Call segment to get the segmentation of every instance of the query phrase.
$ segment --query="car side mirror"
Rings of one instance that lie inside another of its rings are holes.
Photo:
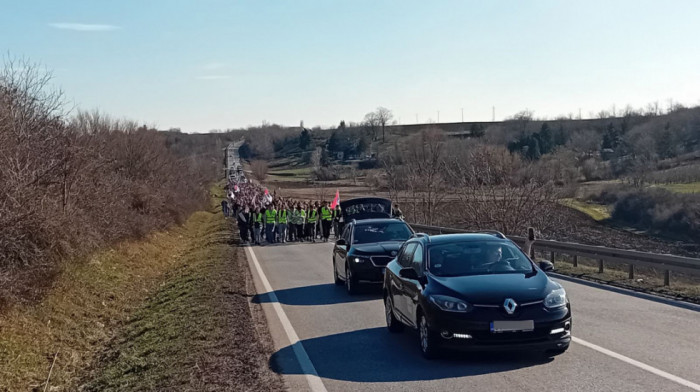
[[[553,271],[554,271],[554,264],[549,261],[545,260],[540,260],[542,261],[539,261],[539,268],[546,272]]]
[[[339,239],[336,241],[336,245],[341,246],[346,246],[347,244],[346,240],[344,239]]]
[[[405,267],[407,268],[402,268],[399,272],[400,277],[407,279],[415,280],[419,280],[419,277],[417,273],[414,268],[409,267]]]

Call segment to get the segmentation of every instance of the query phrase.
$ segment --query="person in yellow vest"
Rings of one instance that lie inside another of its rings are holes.
[[[263,215],[260,208],[256,207],[253,213],[253,240],[256,245],[261,245],[261,233],[263,222]]]
[[[283,202],[277,212],[278,229],[279,239],[280,243],[287,243],[287,236],[288,220],[289,210]]]
[[[329,206],[328,201],[324,201],[321,210],[322,237],[324,242],[327,242],[330,236],[330,232],[333,218],[333,211]]]
[[[307,230],[307,237],[310,241],[315,242],[316,234],[316,226],[318,219],[318,210],[311,204],[307,213],[307,222],[306,226]]]
[[[270,244],[275,243],[275,235],[274,230],[277,217],[277,212],[274,204],[269,204],[266,208],[264,213],[265,225],[265,229],[266,241]]]

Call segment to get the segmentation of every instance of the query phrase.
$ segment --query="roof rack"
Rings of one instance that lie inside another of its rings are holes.
[[[507,237],[502,233],[498,231],[494,230],[480,230],[475,233],[478,233],[489,234],[501,239],[507,239]]]

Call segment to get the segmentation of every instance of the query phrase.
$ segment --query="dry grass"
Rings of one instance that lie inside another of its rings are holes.
[[[203,385],[213,385],[216,390],[228,389],[233,379],[248,390],[274,389],[282,384],[278,376],[272,376],[267,364],[264,342],[259,340],[265,333],[249,333],[254,327],[247,303],[245,265],[234,253],[239,250],[228,243],[232,234],[221,214],[201,211],[192,215],[183,226],[151,235],[142,241],[125,243],[97,254],[81,262],[67,263],[68,267],[58,276],[48,294],[35,305],[7,309],[0,317],[0,391],[42,391],[54,356],[58,352],[50,383],[51,391],[75,390],[86,382],[90,390],[170,390],[179,389],[204,390]],[[169,388],[160,388],[170,381]]]
[[[696,277],[684,275],[672,275],[670,286],[663,286],[663,272],[648,268],[636,268],[634,279],[629,279],[628,270],[628,265],[605,265],[603,274],[598,272],[597,261],[579,258],[578,266],[574,267],[569,257],[556,259],[556,272],[566,275],[572,276],[638,291],[650,293],[683,300],[695,303],[700,303],[700,277]]]
[[[90,363],[94,355],[142,300],[153,291],[157,283],[166,271],[179,262],[187,244],[192,240],[193,229],[207,218],[208,213],[200,212],[194,214],[184,226],[149,236],[145,241],[124,243],[112,249],[95,254],[87,260],[69,265],[57,279],[49,294],[39,303],[26,307],[15,307],[6,312],[0,321],[0,390],[21,391],[43,388],[54,354],[58,353],[50,384],[66,390],[75,385],[83,369]]]
[[[596,221],[602,221],[610,218],[611,216],[609,208],[607,206],[598,204],[590,203],[585,202],[574,199],[561,199],[560,202],[563,205],[568,207],[584,213],[589,216]]]

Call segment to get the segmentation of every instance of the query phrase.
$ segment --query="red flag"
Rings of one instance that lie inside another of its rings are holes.
[[[335,209],[338,204],[339,206],[340,201],[339,194],[339,190],[337,190],[336,193],[335,197],[333,201],[330,206],[331,209]]]

